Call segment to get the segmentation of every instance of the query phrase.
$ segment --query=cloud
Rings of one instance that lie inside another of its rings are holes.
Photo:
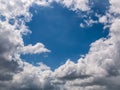
[[[31,14],[29,13],[29,9],[33,2],[32,0],[30,1],[26,0],[18,1],[14,0],[6,1],[0,0],[0,15],[1,19],[2,19],[3,16],[5,19],[6,20],[0,20],[0,89],[5,90],[11,90],[15,87],[14,85],[16,84],[12,84],[13,78],[17,73],[19,73],[24,70],[23,66],[23,62],[20,57],[21,53],[25,54],[28,53],[37,53],[48,52],[49,50],[45,48],[43,44],[39,43],[39,42],[33,46],[31,45],[25,46],[23,40],[22,36],[30,32],[25,25],[25,21],[29,21],[31,18]],[[14,22],[12,25],[10,22],[10,20],[13,20]],[[43,2],[41,1],[42,2],[38,4],[40,4]]]
[[[29,54],[34,54],[46,52],[50,52],[50,50],[46,49],[44,45],[40,43],[35,44],[33,47],[31,44],[23,47],[21,53],[26,54],[31,53]]]
[[[53,88],[50,82],[49,81],[51,80],[51,76],[52,72],[49,67],[45,66],[47,65],[40,64],[40,66],[37,66],[37,67],[25,62],[24,65],[23,71],[15,75],[14,75],[12,83],[14,85],[13,87],[17,90],[30,90],[28,89],[42,90],[42,89],[45,90],[53,90],[49,88]]]
[[[120,7],[119,5],[120,1],[118,0],[111,0],[109,1],[110,5],[110,9],[108,10],[104,16],[100,16],[99,19],[100,18],[98,22],[102,23],[106,26],[109,25],[109,33],[108,37],[104,38],[102,38],[92,43],[89,52],[85,56],[80,58],[77,63],[72,62],[71,60],[67,60],[65,64],[62,65],[54,71],[53,71],[47,66],[43,64],[37,65],[39,66],[34,66],[28,63],[23,61],[20,57],[21,54],[29,54],[27,53],[33,54],[40,53],[49,52],[49,51],[42,43],[38,42],[34,46],[30,44],[30,45],[25,46],[24,43],[22,36],[25,35],[31,31],[25,26],[25,22],[30,21],[32,16],[30,12],[29,13],[29,8],[34,4],[42,5],[43,6],[48,6],[51,2],[52,4],[52,0],[20,0],[22,1],[12,0],[7,1],[3,0],[0,0],[0,16],[3,16],[7,19],[4,21],[0,20],[0,86],[1,90],[29,90],[33,89],[38,90],[119,90],[120,88],[120,60],[119,62],[120,56],[120,27],[119,23],[120,23],[119,11]],[[77,10],[81,10],[83,11],[90,10],[90,7],[86,4],[90,3],[86,0],[58,0],[55,2],[63,4],[66,7],[74,11]],[[10,25],[9,21],[13,18],[14,22],[15,23],[11,24]]]
[[[66,7],[74,11],[79,10],[84,11],[88,11],[90,9],[89,6],[89,1],[87,0],[56,0],[56,2],[60,3]]]
[[[110,8],[110,12],[117,14],[120,14],[120,11],[119,13],[120,9],[119,2],[120,4],[119,0],[109,0],[111,5]]]

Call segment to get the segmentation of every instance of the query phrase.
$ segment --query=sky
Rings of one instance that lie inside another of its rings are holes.
[[[71,59],[71,60],[76,62],[78,58],[80,58],[81,55],[85,55],[88,51],[91,43],[99,39],[99,38],[106,37],[108,34],[108,30],[103,30],[103,25],[99,23],[97,23],[91,26],[89,26],[85,28],[80,27],[80,23],[84,23],[82,16],[81,16],[77,13],[71,10],[69,10],[61,5],[60,5],[56,3],[52,3],[54,4],[50,7],[42,7],[35,5],[34,6],[30,8],[30,12],[31,12],[33,16],[31,21],[26,23],[26,24],[32,32],[33,33],[29,35],[24,37],[24,41],[26,45],[31,43],[34,44],[37,42],[40,42],[44,44],[47,48],[51,50],[51,52],[49,53],[45,53],[41,55],[40,54],[34,55],[25,55],[21,57],[24,59],[24,60],[34,64],[40,62],[46,64],[52,68],[53,70],[62,64],[64,64],[67,59]],[[93,15],[92,18],[93,19],[97,19],[97,17]],[[90,17],[86,17],[85,20],[86,20]],[[98,12],[102,14],[104,11],[100,12]],[[85,13],[81,15],[85,15],[87,13]],[[98,9],[98,7],[94,9]]]
[[[120,0],[10,0],[8,1],[4,0],[0,0],[0,62],[0,89],[3,90],[120,90],[120,11]]]

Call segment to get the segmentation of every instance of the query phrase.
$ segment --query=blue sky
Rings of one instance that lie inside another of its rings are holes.
[[[42,7],[35,5],[34,6],[30,8],[30,11],[33,15],[32,20],[26,24],[32,32],[33,33],[29,35],[24,37],[24,41],[26,45],[32,43],[33,45],[37,42],[40,42],[44,44],[51,52],[49,53],[40,54],[30,55],[31,54],[26,55],[22,55],[22,58],[26,61],[31,62],[29,63],[35,64],[39,62],[41,62],[51,67],[53,70],[62,64],[64,64],[67,59],[71,59],[72,61],[76,62],[78,58],[82,55],[85,55],[89,50],[90,44],[98,39],[102,37],[106,37],[108,34],[108,30],[103,30],[103,25],[99,23],[95,24],[92,25],[94,26],[86,26],[85,28],[81,28],[80,25],[80,23],[84,23],[83,19],[84,20],[88,20],[89,17],[82,18],[84,17],[81,16],[86,15],[91,15],[92,19],[96,20],[98,19],[93,12],[88,14],[84,12],[77,12],[77,13],[64,7],[61,5],[54,3],[53,4],[51,7]],[[104,10],[99,12],[99,9],[103,8],[99,5],[98,4],[96,9],[93,5],[93,7],[94,11],[98,11],[100,15],[104,14]]]
[[[120,0],[0,0],[0,89],[3,90],[120,90]]]

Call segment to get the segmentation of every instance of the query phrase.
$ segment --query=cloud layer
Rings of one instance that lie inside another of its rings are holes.
[[[34,45],[29,45],[25,46],[23,40],[22,36],[32,32],[25,26],[25,22],[27,22],[31,20],[32,15],[29,11],[29,8],[34,4],[36,4],[42,6],[49,6],[52,2],[56,2],[61,4],[71,10],[76,11],[82,11],[86,12],[91,11],[88,0],[56,0],[58,1],[50,0],[11,0],[7,1],[3,0],[0,0],[0,55],[0,89],[3,90],[58,90],[119,90],[120,88],[120,24],[120,11],[120,5],[119,7],[120,1],[118,0],[109,0],[110,5],[109,10],[107,10],[105,15],[101,16],[102,15],[98,15],[99,20],[96,22],[103,23],[105,27],[109,28],[109,33],[108,37],[104,38],[102,38],[92,43],[91,46],[90,51],[85,56],[80,58],[77,63],[72,62],[71,60],[67,60],[65,64],[62,65],[54,71],[53,71],[47,66],[41,63],[37,66],[34,66],[28,63],[23,61],[20,57],[21,54],[32,54],[50,52],[43,44],[39,42]]]

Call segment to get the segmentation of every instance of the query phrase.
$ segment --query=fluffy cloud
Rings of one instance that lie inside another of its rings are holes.
[[[62,65],[54,71],[53,71],[48,67],[46,65],[40,64],[38,66],[34,66],[26,62],[23,62],[21,58],[20,57],[21,54],[29,54],[27,53],[33,54],[40,53],[49,52],[42,43],[38,43],[33,46],[31,44],[26,46],[24,44],[22,36],[30,32],[25,25],[25,21],[30,21],[32,15],[30,14],[29,9],[31,5],[36,4],[44,6],[48,6],[52,1],[53,0],[18,0],[20,1],[15,0],[11,0],[7,1],[3,0],[0,0],[0,16],[5,17],[5,20],[0,20],[0,89],[3,90],[34,90],[32,89],[39,90],[119,90],[120,88],[120,60],[119,62],[120,56],[120,21],[119,12],[120,6],[119,8],[120,1],[118,0],[110,0],[110,8],[107,12],[106,10],[106,15],[99,17],[99,22],[105,24],[106,27],[109,23],[109,36],[106,38],[102,38],[92,43],[91,46],[90,51],[85,56],[85,57],[80,58],[77,63],[75,63],[69,60],[67,60],[65,64]],[[87,4],[89,3],[88,0],[57,0],[56,2],[62,4],[68,8],[72,10],[80,10],[84,11],[89,10],[89,6]],[[10,23],[11,20],[15,21],[13,22],[15,23]]]
[[[33,46],[31,45],[25,46],[23,40],[22,35],[24,35],[30,32],[25,25],[25,21],[29,21],[31,17],[30,12],[29,14],[29,9],[33,2],[32,0],[30,1],[24,0],[20,1],[12,0],[8,1],[0,0],[0,34],[0,89],[3,90],[13,90],[11,89],[15,86],[10,84],[14,78],[12,77],[15,75],[20,72],[24,70],[23,67],[23,62],[20,57],[20,54],[23,53],[23,54],[30,53],[37,53],[48,52],[49,50],[45,48],[43,44],[39,43]],[[42,4],[42,2],[38,4]],[[4,21],[3,19],[4,17]],[[12,20],[12,24],[11,22]]]
[[[89,5],[89,1],[87,0],[56,0],[56,2],[60,3],[66,7],[72,10],[79,10],[86,11],[90,9],[88,5]]]
[[[120,7],[119,2],[120,4],[119,0],[109,0],[111,5],[110,7],[110,11],[113,13],[118,14],[120,14],[120,13],[119,10],[120,12]]]
[[[26,53],[34,54],[46,52],[50,52],[50,50],[46,49],[44,45],[42,43],[38,43],[33,46],[31,44],[27,46],[24,46],[22,49],[21,53],[28,54]]]

